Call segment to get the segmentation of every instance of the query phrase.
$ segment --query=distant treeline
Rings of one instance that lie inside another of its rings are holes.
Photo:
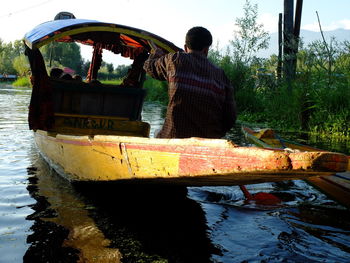
[[[86,76],[90,65],[90,61],[84,60],[81,55],[80,48],[76,43],[56,43],[54,42],[41,48],[41,52],[44,58],[48,70],[53,67],[68,68],[72,69],[75,73],[84,77]],[[28,60],[24,54],[24,46],[22,41],[18,40],[13,42],[5,43],[0,38],[0,74],[12,74],[21,77],[27,77],[30,73],[30,69]],[[98,77],[103,80],[112,79],[119,79],[125,76],[130,66],[120,65],[115,68],[112,63],[102,62]]]

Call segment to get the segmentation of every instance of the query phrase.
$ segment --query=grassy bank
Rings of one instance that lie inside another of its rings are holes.
[[[259,88],[253,88],[248,92],[241,90],[237,91],[236,98],[240,111],[240,119],[246,121],[264,123],[271,127],[283,130],[305,131],[320,134],[327,136],[338,136],[350,138],[350,102],[349,97],[345,95],[350,93],[349,86],[343,82],[336,82],[330,87],[322,82],[315,80],[311,83],[306,84],[301,81],[297,80],[292,84],[291,91],[286,85],[282,83],[273,89],[271,87]],[[247,103],[247,96],[251,98],[248,106]]]

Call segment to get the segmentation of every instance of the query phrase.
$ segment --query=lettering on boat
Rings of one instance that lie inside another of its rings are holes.
[[[63,124],[68,127],[83,129],[98,129],[113,130],[117,130],[117,124],[116,126],[117,121],[110,119],[94,119],[90,118],[64,117],[63,120]]]

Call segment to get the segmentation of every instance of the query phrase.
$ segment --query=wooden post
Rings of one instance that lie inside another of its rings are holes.
[[[278,57],[277,74],[277,80],[279,81],[281,80],[282,72],[282,37],[283,30],[282,27],[283,20],[282,15],[282,13],[279,13],[278,30]]]
[[[288,84],[288,88],[291,92],[292,67],[292,63],[293,51],[292,45],[293,45],[293,13],[294,5],[294,0],[284,0],[284,17],[283,22],[284,20],[283,49],[283,69],[284,77],[286,80]]]
[[[294,38],[293,49],[292,68],[292,75],[293,79],[295,77],[297,62],[297,56],[299,43],[300,33],[300,27],[301,23],[302,11],[303,0],[297,0],[296,5],[295,17],[294,26]]]
[[[302,13],[303,0],[297,0],[296,5],[295,19],[294,26],[294,36],[299,39],[296,40],[299,40],[300,32],[301,21]]]

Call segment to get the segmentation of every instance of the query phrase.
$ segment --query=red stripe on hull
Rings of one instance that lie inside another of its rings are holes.
[[[181,154],[180,158],[179,169],[179,174],[197,174],[201,173],[208,174],[222,173],[239,172],[239,171],[244,172],[245,170],[249,171],[288,170],[291,166],[287,157],[275,156],[276,155],[261,157],[260,156],[248,153],[238,153],[231,150],[227,150],[223,152],[216,152],[212,154],[197,154],[195,155]]]

